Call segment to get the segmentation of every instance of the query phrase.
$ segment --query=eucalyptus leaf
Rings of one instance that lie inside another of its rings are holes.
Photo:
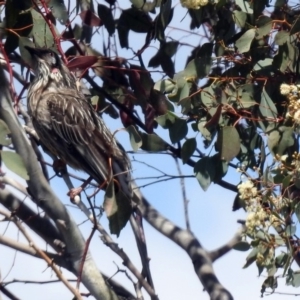
[[[185,164],[192,155],[196,149],[197,145],[196,139],[194,138],[189,138],[191,139],[187,139],[184,143],[181,150],[181,156],[183,164]]]
[[[7,145],[11,144],[11,140],[12,139],[8,138],[8,133],[9,135],[10,131],[8,127],[4,121],[2,120],[0,120],[0,145],[5,146],[9,146]]]
[[[246,25],[245,24],[247,18],[247,14],[246,13],[242,11],[234,10],[233,13],[233,17],[234,21],[238,27],[242,28]]]
[[[23,160],[20,155],[15,152],[7,151],[1,151],[1,156],[5,166],[13,172],[21,177],[26,180],[29,180],[29,177],[24,163]]]
[[[253,40],[256,34],[256,29],[249,29],[237,40],[235,44],[237,48],[240,53],[244,53],[249,51]]]
[[[206,191],[215,177],[215,167],[210,157],[202,157],[196,164],[194,168],[194,173],[200,185],[204,191]]]
[[[104,201],[103,206],[107,216],[109,220],[109,224],[110,232],[119,236],[120,232],[124,227],[129,219],[132,211],[130,200],[125,196],[121,190],[115,191],[115,186],[113,180],[111,180],[106,189]]]
[[[239,242],[233,246],[233,249],[240,251],[248,251],[250,248],[251,247],[249,243],[244,241],[241,241]]]
[[[229,162],[230,161],[235,157],[237,156],[240,151],[240,139],[239,134],[235,127],[230,126],[226,126],[222,128],[221,128],[218,135],[217,144],[218,149],[220,153],[221,158]]]
[[[176,143],[178,142],[186,136],[188,132],[188,129],[186,121],[182,119],[178,118],[176,118],[174,123],[169,127],[169,132],[170,138],[172,143]]]
[[[142,133],[142,144],[141,149],[152,152],[156,152],[165,151],[168,149],[168,144],[156,134],[150,134]]]
[[[134,151],[137,151],[142,145],[142,139],[141,137],[134,126],[132,125],[126,128],[126,129],[130,136],[130,142],[132,147]]]

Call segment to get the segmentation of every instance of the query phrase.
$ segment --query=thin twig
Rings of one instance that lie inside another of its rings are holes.
[[[107,246],[114,252],[123,259],[123,263],[135,276],[140,282],[142,287],[146,290],[151,297],[151,299],[155,300],[158,299],[158,298],[153,289],[149,284],[143,277],[138,270],[134,265],[126,253],[117,245],[106,231],[98,221],[97,224],[97,230],[102,234],[101,238],[105,245]],[[79,200],[80,198],[78,197],[78,201],[75,203],[85,214],[87,218],[88,218],[94,223],[93,217],[86,206],[83,202]]]
[[[187,198],[186,194],[185,181],[180,167],[179,162],[177,157],[174,157],[178,172],[179,173],[181,186],[182,194],[184,209],[184,214],[186,226],[186,229],[189,231],[191,231],[189,218],[188,209],[189,200]]]
[[[216,249],[209,252],[209,255],[213,263],[215,261],[227,253],[240,241],[241,241],[243,230],[244,232],[245,226],[244,226],[242,227],[241,227],[230,241],[229,241],[224,245]]]

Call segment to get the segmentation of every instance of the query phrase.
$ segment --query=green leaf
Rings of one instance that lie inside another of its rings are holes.
[[[197,126],[198,129],[200,133],[201,133],[205,140],[210,141],[212,141],[212,135],[210,131],[205,127],[206,123],[207,123],[206,120],[200,120]]]
[[[165,1],[161,1],[160,8],[160,12],[157,17],[156,19],[155,26],[155,38],[156,38],[160,41],[165,41],[165,35],[164,33],[165,29],[168,25],[172,19],[173,15],[173,9],[171,8],[172,4],[172,0],[167,0]]]
[[[288,39],[289,37],[289,33],[285,31],[280,31],[276,34],[275,39],[276,40],[274,40],[276,44],[280,46],[284,44]]]
[[[256,261],[257,253],[258,255],[259,251],[257,247],[253,248],[251,252],[249,254],[246,259],[246,263],[243,267],[243,268],[247,268],[249,266],[255,261]]]
[[[273,130],[268,136],[267,144],[269,149],[273,155],[274,157],[276,153],[277,155],[277,148],[280,138],[280,134],[278,130]]]
[[[255,105],[256,103],[253,97],[254,96],[247,92],[244,92],[241,98],[240,97],[240,101],[241,103],[243,108],[249,108]]]
[[[253,10],[250,6],[250,3],[248,1],[242,0],[237,0],[235,1],[237,5],[241,8],[242,11],[249,14],[253,14]]]
[[[6,28],[11,29],[7,31],[7,36],[4,47],[6,54],[8,55],[18,47],[18,36],[27,36],[31,33],[33,21],[32,16],[29,10],[27,10],[28,6],[27,1],[9,0],[6,1],[5,12]]]
[[[218,133],[217,145],[221,158],[229,162],[230,161],[235,157],[237,156],[240,151],[240,138],[238,132],[235,127],[230,126],[226,126],[222,128],[221,127],[219,134]]]
[[[197,143],[195,138],[189,138],[191,139],[187,139],[184,143],[181,150],[181,156],[183,164],[185,164],[189,159],[192,155],[196,149]]]
[[[214,91],[210,85],[209,87],[205,87],[202,91],[200,95],[201,95],[201,101],[207,108],[211,108],[215,103],[215,98],[214,93],[215,95]]]
[[[142,133],[142,144],[141,149],[146,150],[144,151],[155,152],[166,151],[168,148],[168,144],[156,134],[150,134]]]
[[[104,209],[109,220],[109,224],[110,232],[119,236],[122,229],[126,224],[130,217],[132,209],[130,201],[120,190],[116,193],[115,190],[114,182],[112,179],[106,189],[104,202],[103,205]]]
[[[169,130],[170,139],[172,143],[176,143],[178,142],[186,136],[188,132],[188,127],[186,121],[180,118],[176,118],[174,123],[170,125]]]
[[[142,139],[141,137],[134,126],[132,125],[126,128],[126,129],[130,136],[130,142],[132,147],[134,151],[137,151],[142,145]]]
[[[249,243],[244,241],[242,241],[238,242],[238,243],[234,245],[233,249],[240,251],[248,251],[250,248],[251,247]]]
[[[281,138],[277,149],[277,154],[281,155],[279,156],[283,155],[288,148],[294,145],[294,128],[292,127],[281,126],[280,125],[279,130],[281,134]]]
[[[241,28],[242,28],[246,25],[245,24],[247,18],[247,14],[244,12],[236,10],[234,10],[233,13],[233,19],[237,26]]]
[[[222,159],[220,157],[219,153],[217,153],[211,157],[211,159],[215,167],[215,176],[213,180],[214,183],[219,183],[222,178],[227,174],[228,168],[228,163]]]
[[[146,33],[151,29],[152,25],[152,21],[149,15],[138,9],[133,7],[134,8],[126,9],[128,10],[123,10],[119,19],[118,22],[117,28],[121,47],[123,48],[127,48],[129,47],[128,43],[128,39],[129,31],[131,30],[135,32],[142,33]]]
[[[283,268],[288,260],[288,255],[285,253],[281,253],[281,254],[277,256],[275,260],[275,264],[277,268]]]
[[[175,86],[175,82],[173,80],[169,79],[162,79],[164,80],[160,80],[154,84],[154,89],[164,93],[170,93],[174,90]]]
[[[244,53],[249,51],[253,40],[256,34],[256,29],[249,29],[236,41],[235,45],[240,53]]]
[[[21,177],[26,180],[29,180],[29,177],[24,163],[23,160],[20,155],[14,152],[8,151],[1,151],[1,156],[5,166],[13,172]]]
[[[164,140],[157,135],[155,134],[150,134],[142,133],[142,144],[141,149],[151,152],[157,152],[164,151],[168,150],[169,146]]]
[[[261,102],[259,106],[260,113],[261,113],[263,117],[270,119],[274,119],[274,122],[277,117],[278,112],[276,107],[274,103],[266,91],[264,87],[261,96]]]
[[[33,28],[31,34],[34,38],[35,43],[36,47],[43,48],[53,48],[55,44],[54,40],[53,35],[48,25],[45,21],[44,17],[39,13],[36,10],[32,9],[31,12],[32,17],[33,21]],[[57,33],[57,37],[59,34],[56,29],[53,23],[52,25]]]
[[[277,154],[281,156],[285,153],[286,149],[294,145],[294,131],[293,127],[281,126],[277,128],[276,128],[269,132],[268,141],[268,146],[273,156]]]
[[[297,227],[294,225],[289,225],[287,226],[285,231],[288,236],[293,236],[295,234]]]
[[[272,20],[270,17],[262,15],[257,19],[256,24],[258,28],[257,30],[258,36],[257,34],[256,38],[263,38],[264,36],[269,35],[272,28]]]
[[[264,281],[262,286],[261,289],[261,293],[262,293],[261,297],[263,297],[264,294],[266,289],[269,288],[273,290],[275,290],[276,289],[278,285],[277,280],[278,279],[273,276],[271,276],[269,275]]]
[[[285,240],[279,235],[275,235],[274,239],[275,237],[275,244],[278,246],[282,246],[286,244]]]
[[[245,204],[244,200],[243,200],[239,197],[239,193],[237,193],[237,195],[235,197],[232,207],[232,211],[236,211],[240,209],[240,208],[244,208],[245,210]]]
[[[211,71],[212,59],[211,57],[206,56],[204,57],[199,57],[194,59],[190,61],[186,67],[183,72],[184,77],[188,80],[191,79],[201,79],[207,76],[210,72]]]
[[[175,114],[169,111],[165,114],[157,117],[155,119],[160,126],[161,126],[165,129],[167,129],[174,123],[176,118],[178,118]]]
[[[270,188],[271,187],[274,185],[274,180],[272,175],[270,171],[270,167],[268,166],[267,166],[264,172],[262,177],[263,179],[263,185]]]
[[[64,25],[67,21],[69,17],[68,14],[67,9],[65,5],[63,0],[51,0],[49,3],[49,7],[51,7],[51,11],[53,15],[60,23]]]
[[[295,271],[294,273],[291,269],[289,269],[288,276],[287,275],[287,280],[286,284],[288,285],[292,285],[294,287],[299,287],[300,285],[300,271]],[[291,272],[289,271],[291,270]]]
[[[282,181],[282,189],[284,190],[289,186],[291,185],[291,180],[293,177],[293,175],[287,175]]]
[[[194,168],[194,173],[200,185],[204,191],[206,191],[215,177],[215,167],[210,157],[202,157],[196,164]]]
[[[112,10],[106,6],[102,4],[98,4],[98,15],[102,21],[110,36],[114,34],[115,30],[115,22],[113,17]]]
[[[289,34],[292,35],[299,32],[300,30],[300,16],[298,16],[295,21],[292,25],[292,26],[290,30]]]
[[[299,272],[294,272],[293,281],[293,287],[299,287],[300,285],[300,272],[298,271]]]
[[[2,120],[0,120],[0,145],[7,146],[10,144],[11,144],[11,139],[6,136],[10,133],[10,131],[8,127],[4,121]]]
[[[167,42],[161,43],[160,49],[158,51],[149,61],[148,66],[150,67],[154,67],[154,68],[159,66],[162,65],[162,64],[166,58],[167,57],[171,57],[176,53],[179,43],[176,41],[170,41],[172,42]]]

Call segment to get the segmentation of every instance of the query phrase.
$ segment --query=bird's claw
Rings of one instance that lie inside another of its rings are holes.
[[[72,202],[74,200],[76,196],[77,196],[81,193],[83,189],[82,187],[77,187],[79,188],[72,188],[67,194],[70,198]]]

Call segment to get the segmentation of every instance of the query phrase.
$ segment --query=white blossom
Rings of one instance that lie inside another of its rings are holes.
[[[294,92],[298,92],[298,89],[296,85],[290,85],[290,91],[294,93]]]
[[[248,181],[241,183],[242,184],[238,185],[238,189],[240,194],[240,198],[243,199],[247,199],[255,197],[257,194],[257,189],[251,181],[247,180]]]
[[[300,110],[297,110],[294,114],[294,116],[293,117],[296,123],[300,123]]]
[[[208,4],[209,0],[180,0],[182,6],[187,8],[190,9],[198,9],[202,6],[206,6]]]
[[[290,86],[287,84],[281,84],[280,89],[280,93],[283,95],[288,95],[290,92]]]

